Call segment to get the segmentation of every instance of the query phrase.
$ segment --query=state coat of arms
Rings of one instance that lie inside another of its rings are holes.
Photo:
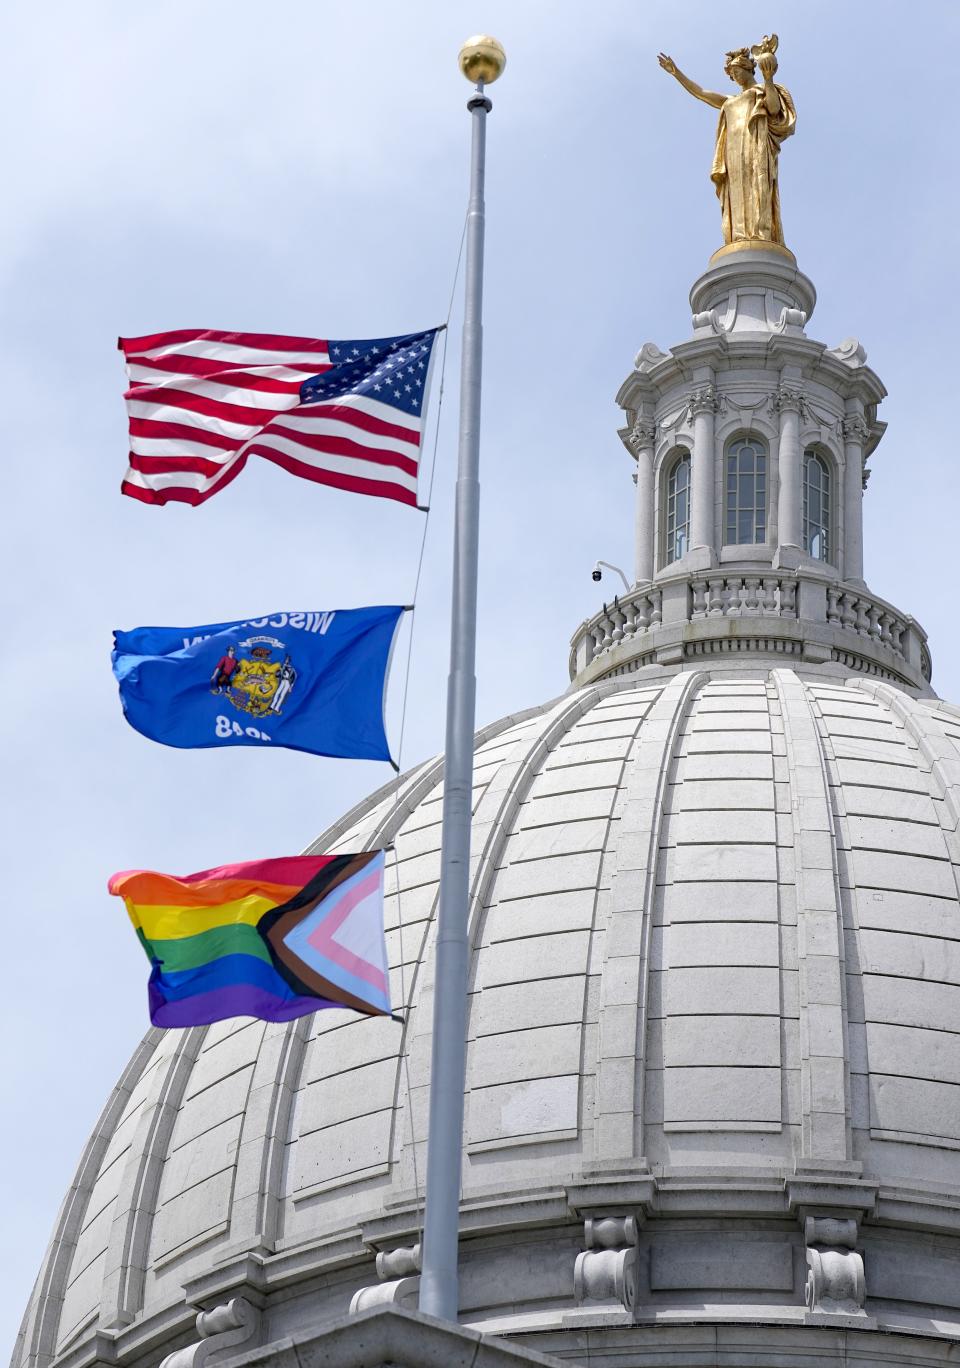
[[[297,673],[283,642],[268,636],[254,636],[235,644],[230,644],[217,664],[211,677],[211,692],[225,696],[234,707],[255,718],[279,715],[296,682]]]

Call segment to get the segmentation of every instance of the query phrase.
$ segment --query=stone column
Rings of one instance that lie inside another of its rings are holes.
[[[635,519],[635,579],[637,584],[643,584],[652,580],[655,566],[654,543],[654,485],[653,474],[656,425],[652,419],[639,416],[631,431],[629,441],[637,459]]]
[[[689,410],[694,419],[694,435],[691,478],[691,552],[701,551],[700,561],[706,566],[715,563],[715,416],[718,406],[716,387],[711,381],[698,387],[690,397]],[[701,555],[705,549],[708,553],[707,558]]]
[[[802,549],[802,456],[800,438],[800,420],[803,402],[798,385],[781,382],[774,399],[774,405],[779,412],[779,450],[778,461],[779,483],[778,516],[778,538],[779,548],[789,547]]]
[[[843,571],[844,579],[863,582],[863,544],[862,521],[863,477],[863,449],[868,433],[868,427],[861,410],[862,406],[858,400],[847,400],[848,412],[843,422],[845,468],[844,475],[844,512]]]

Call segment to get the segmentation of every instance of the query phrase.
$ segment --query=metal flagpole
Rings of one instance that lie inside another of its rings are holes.
[[[473,752],[475,720],[475,653],[479,511],[479,442],[481,394],[485,144],[486,116],[493,106],[484,89],[500,75],[507,59],[498,41],[482,35],[468,40],[459,53],[460,71],[477,86],[467,106],[472,116],[471,180],[466,235],[465,304],[462,353],[458,474],[456,492],[450,671],[448,679],[440,887],[436,951],[424,1241],[419,1307],[426,1313],[454,1322],[458,1314],[458,1280],[457,1261],[465,1073],[468,967],[468,921]]]

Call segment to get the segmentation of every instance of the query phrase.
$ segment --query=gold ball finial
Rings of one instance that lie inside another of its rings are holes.
[[[494,38],[488,35],[475,35],[467,40],[461,47],[458,58],[458,63],[461,71],[468,80],[473,83],[482,82],[486,85],[492,84],[502,73],[506,64],[506,56],[503,46]]]

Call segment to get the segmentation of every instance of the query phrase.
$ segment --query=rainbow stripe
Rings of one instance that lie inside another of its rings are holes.
[[[200,1025],[240,1015],[281,1022],[330,1006],[348,1006],[369,1014],[390,1014],[389,985],[383,923],[383,851],[352,855],[287,857],[229,865],[182,877],[141,870],[116,873],[107,883],[110,892],[123,898],[135,930],[153,967],[149,982],[150,1017],[154,1025],[169,1027]]]

